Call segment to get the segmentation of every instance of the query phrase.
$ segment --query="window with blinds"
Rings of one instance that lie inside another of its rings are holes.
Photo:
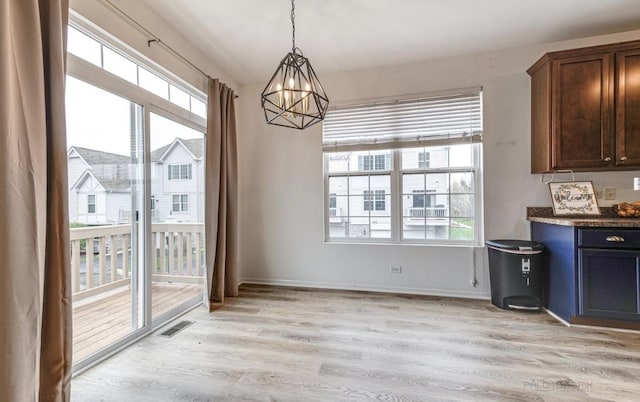
[[[427,96],[413,99],[379,102],[367,104],[334,107],[328,111],[323,124],[323,151],[337,151],[416,147],[467,142],[480,142],[482,135],[482,117],[481,90],[477,88],[458,93],[436,96]]]
[[[325,239],[329,241],[411,243],[477,245],[481,244],[481,184],[482,94],[480,87],[451,93],[397,100],[387,100],[365,104],[339,106],[329,110],[323,124],[323,140],[325,187]]]

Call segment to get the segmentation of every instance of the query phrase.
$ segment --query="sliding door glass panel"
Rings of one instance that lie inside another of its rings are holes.
[[[68,184],[73,304],[73,362],[77,363],[85,359],[100,357],[100,352],[144,326],[144,319],[139,312],[143,287],[139,270],[142,266],[142,237],[136,217],[143,199],[144,171],[141,164],[143,153],[143,111],[141,106],[72,77],[68,76],[66,87],[68,166]]]
[[[155,113],[150,114],[151,183],[151,259],[152,281],[152,319],[188,308],[201,301],[203,296],[204,270],[204,134]]]

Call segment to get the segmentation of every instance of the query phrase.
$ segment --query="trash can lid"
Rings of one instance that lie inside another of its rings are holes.
[[[511,240],[499,239],[497,240],[489,240],[485,241],[486,245],[496,249],[515,251],[541,251],[544,249],[544,245],[540,243],[532,241],[520,240]]]

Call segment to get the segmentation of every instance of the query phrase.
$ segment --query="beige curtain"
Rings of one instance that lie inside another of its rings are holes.
[[[207,281],[206,301],[211,311],[223,304],[225,296],[237,296],[238,292],[238,212],[238,186],[237,151],[234,92],[216,79],[209,79],[208,87],[208,103],[206,149],[205,218]]]
[[[35,401],[68,401],[70,396],[71,350],[71,322],[69,252],[67,212],[66,144],[64,103],[65,49],[68,14],[68,0],[2,0],[0,4],[0,307],[0,401],[24,402]]]

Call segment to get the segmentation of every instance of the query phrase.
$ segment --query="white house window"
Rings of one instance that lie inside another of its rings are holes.
[[[364,211],[384,211],[386,208],[386,198],[385,200],[386,190],[364,190]]]
[[[91,214],[95,214],[96,212],[96,196],[94,195],[88,195],[87,198],[87,213]]]
[[[325,216],[325,238],[329,241],[376,241],[417,243],[476,245],[481,244],[481,154],[482,118],[481,89],[477,88],[450,94],[362,105],[341,106],[330,109],[323,124],[323,139],[325,186],[325,206],[329,211]]]
[[[366,171],[373,170],[390,170],[390,154],[378,154],[376,155],[358,155],[358,170]]]
[[[335,193],[331,193],[329,197],[329,208],[331,209],[335,209],[337,206],[337,202],[336,195]]]
[[[418,162],[419,168],[429,168],[430,166],[430,153],[428,152],[420,152],[418,155]]]
[[[172,197],[172,213],[184,213],[189,212],[189,194],[173,194]]]
[[[192,177],[192,164],[168,164],[168,180],[190,180]]]

